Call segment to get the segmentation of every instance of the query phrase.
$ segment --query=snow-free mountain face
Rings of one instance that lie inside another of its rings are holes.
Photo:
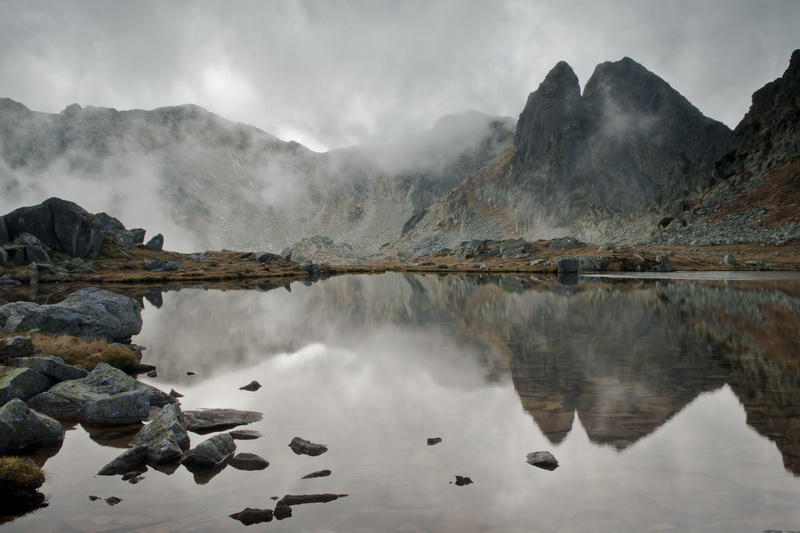
[[[129,111],[71,105],[59,114],[37,113],[12,100],[0,99],[0,210],[5,211],[55,195],[75,201],[92,211],[114,212],[127,226],[143,226],[166,235],[168,248],[189,249],[229,248],[279,250],[307,237],[324,236],[313,242],[347,244],[355,256],[406,251],[421,254],[471,239],[544,238],[568,234],[595,241],[645,241],[661,237],[658,220],[681,220],[695,200],[746,162],[752,172],[763,161],[790,161],[797,156],[796,102],[789,74],[756,93],[752,110],[735,132],[702,114],[665,81],[630,58],[599,64],[582,90],[572,67],[560,61],[528,99],[517,121],[473,112],[443,117],[430,130],[404,140],[317,153],[244,124],[234,123],[193,105]]]

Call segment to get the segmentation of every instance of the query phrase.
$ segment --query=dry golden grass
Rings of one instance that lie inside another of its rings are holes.
[[[0,485],[11,486],[17,489],[30,490],[35,490],[43,484],[45,479],[44,475],[39,466],[29,459],[12,456],[0,457]]]
[[[61,357],[67,363],[73,365],[79,365],[91,370],[99,363],[103,362],[125,371],[131,371],[138,364],[138,358],[136,353],[133,349],[118,345],[112,344],[100,339],[84,339],[68,335],[49,335],[35,332],[30,334],[34,347],[41,350],[46,354]],[[0,335],[0,338],[13,336],[11,335]]]

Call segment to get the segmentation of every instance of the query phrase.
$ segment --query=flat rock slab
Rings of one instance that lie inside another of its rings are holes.
[[[241,511],[230,515],[230,517],[241,522],[245,526],[266,522],[270,522],[273,518],[273,511],[269,509],[246,508]]]
[[[195,433],[202,434],[220,431],[262,420],[263,418],[263,413],[252,411],[247,411],[232,409],[199,409],[201,410],[185,411],[183,417],[186,429]]]
[[[326,493],[322,494],[287,495],[286,495],[278,502],[277,506],[284,505],[289,506],[313,503],[324,503],[336,500],[347,496],[347,494],[335,494]]]
[[[544,451],[537,451],[527,454],[527,463],[534,466],[551,471],[558,468],[559,464],[555,457],[550,452]]]
[[[263,436],[260,432],[256,430],[244,429],[240,429],[236,430],[233,430],[228,433],[236,440],[254,440],[259,438]]]
[[[235,469],[248,471],[263,470],[269,466],[269,462],[265,459],[256,454],[244,452],[243,453],[239,453],[232,457],[229,463]]]
[[[298,437],[294,437],[290,443],[289,446],[295,454],[300,455],[302,454],[312,456],[317,456],[323,454],[328,450],[327,445],[314,443]]]

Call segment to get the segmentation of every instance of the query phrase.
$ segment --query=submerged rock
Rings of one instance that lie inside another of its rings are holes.
[[[51,305],[41,305],[31,302],[14,302],[0,307],[0,333],[12,333],[16,331],[35,329],[48,333],[64,334],[92,338],[98,337],[117,341],[126,340],[140,332],[142,327],[141,308],[136,300],[97,287],[89,287],[72,293],[59,303]]]
[[[241,511],[230,515],[230,517],[241,522],[242,524],[247,526],[249,525],[266,522],[270,522],[273,518],[273,511],[270,509],[245,508]]]
[[[325,444],[319,444],[308,441],[299,437],[294,437],[289,445],[293,452],[298,455],[303,454],[313,456],[317,456],[325,453],[328,449]]]
[[[139,431],[132,441],[132,446],[143,446],[147,448],[147,461],[156,465],[176,463],[182,458],[184,450],[189,449],[190,439],[185,427],[180,407],[176,404],[169,404],[163,408],[159,414]]]
[[[186,454],[181,462],[184,464],[212,468],[227,460],[236,450],[236,445],[232,437],[227,434],[220,434],[212,437],[202,442]]]
[[[141,472],[148,455],[148,450],[147,446],[138,445],[128,450],[101,468],[97,475],[112,475],[125,474],[134,471]]]
[[[339,494],[323,493],[321,494],[289,495],[285,495],[278,503],[277,506],[284,505],[289,506],[313,503],[324,503],[336,500],[347,496],[347,494]]]
[[[45,415],[38,413],[27,406],[22,400],[13,399],[0,408],[0,454],[6,454],[29,449],[60,445],[64,437],[64,430],[59,422]]]
[[[544,451],[538,451],[527,454],[527,463],[534,466],[551,471],[558,468],[559,464],[555,457],[550,452]]]
[[[255,470],[262,470],[268,467],[270,463],[265,459],[256,454],[243,452],[244,453],[239,453],[230,459],[230,464],[234,469],[252,471]]]
[[[234,409],[201,409],[197,410],[187,411],[183,413],[184,420],[187,430],[202,434],[224,430],[258,421],[263,418],[263,414],[259,412],[238,410]]]

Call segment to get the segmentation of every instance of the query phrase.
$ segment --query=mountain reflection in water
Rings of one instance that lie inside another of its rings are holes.
[[[171,531],[233,527],[226,515],[246,507],[269,507],[272,493],[345,492],[351,496],[333,503],[304,506],[289,520],[267,526],[288,531],[572,532],[587,531],[755,531],[800,529],[800,388],[800,281],[689,281],[582,279],[576,286],[524,277],[377,275],[347,276],[266,291],[150,290],[136,294],[145,304],[145,329],[134,341],[148,347],[144,361],[158,365],[158,377],[147,381],[167,391],[171,386],[185,394],[184,408],[231,407],[264,411],[264,422],[251,425],[266,437],[240,443],[240,450],[260,453],[272,463],[262,474],[227,469],[206,478],[193,477],[181,468],[165,476],[151,471],[135,488],[91,476],[130,439],[124,431],[71,430],[62,451],[46,463],[51,506],[11,524],[33,532],[65,515],[88,531],[93,508],[67,502],[65,479],[74,474],[75,440],[86,434],[98,457],[79,460],[90,494],[100,483],[125,500],[119,506]],[[285,445],[297,435],[330,445],[330,451],[318,458],[295,457]],[[525,465],[527,451],[550,449],[563,465],[552,473]],[[326,467],[334,472],[329,478],[300,481],[301,475]],[[476,483],[463,488],[449,484],[456,474],[470,476]],[[237,390],[254,378],[264,386],[255,393]],[[428,448],[426,437],[443,436],[443,443]]]

